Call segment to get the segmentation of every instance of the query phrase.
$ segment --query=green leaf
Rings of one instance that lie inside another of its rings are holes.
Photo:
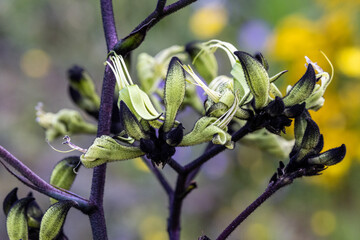
[[[14,188],[13,190],[9,192],[7,196],[5,198],[3,202],[3,210],[5,215],[7,216],[8,213],[13,204],[18,200],[17,193],[18,188]]]
[[[126,142],[117,141],[113,138],[109,136],[103,135],[103,136],[96,138],[94,142],[90,147],[85,154],[81,155],[80,159],[83,165],[88,168],[92,168],[108,162],[126,160],[135,158],[146,154],[139,149],[141,148],[125,143]]]
[[[165,116],[165,120],[163,128],[164,132],[170,131],[174,124],[177,113],[179,108],[183,101],[185,94],[185,73],[178,58],[174,57],[171,61],[169,65],[168,71],[165,82],[164,95],[165,111],[166,109]]]
[[[57,236],[61,233],[67,214],[71,207],[75,206],[78,204],[74,201],[70,200],[65,200],[67,201],[61,201],[54,204],[50,206],[50,207],[45,213],[41,222],[40,231],[40,235],[39,239],[42,240],[49,240],[56,239]]]
[[[10,240],[17,240],[21,239],[24,240],[28,240],[28,225],[27,208],[30,202],[34,200],[35,199],[31,197],[27,197],[19,200],[12,206],[9,212],[6,220],[7,232]]]
[[[76,177],[76,171],[79,169],[80,165],[80,158],[77,156],[70,156],[72,157],[67,157],[58,162],[55,166],[52,172],[50,179],[50,184],[62,189],[69,190],[71,187]],[[50,200],[52,204],[56,203],[58,201],[55,199],[51,198]]]

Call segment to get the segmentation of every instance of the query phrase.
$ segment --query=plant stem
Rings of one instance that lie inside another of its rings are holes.
[[[175,191],[173,195],[171,196],[170,201],[170,212],[168,220],[168,232],[170,240],[179,240],[180,238],[181,226],[181,214],[184,192],[185,194],[185,187],[187,176],[188,175],[184,173],[178,175]]]
[[[90,201],[94,203],[97,207],[96,211],[89,215],[93,236],[94,240],[107,240],[106,224],[104,215],[103,202],[104,191],[106,172],[106,164],[104,164],[94,168],[93,173],[92,183],[90,197]],[[102,88],[101,101],[99,113],[98,131],[97,136],[106,135],[110,134],[111,118],[115,85],[115,77],[107,66],[105,70]],[[116,30],[114,18],[112,2],[111,0],[100,0],[102,20],[108,53],[118,40]]]
[[[270,183],[268,187],[266,189],[263,194],[262,194],[252,203],[242,212],[230,223],[222,233],[218,236],[216,240],[223,240],[227,238],[247,217],[252,213],[264,202],[270,197],[278,190],[289,183],[285,184],[281,181],[278,181],[274,183]]]
[[[50,197],[54,198],[58,200],[72,200],[78,202],[78,209],[84,212],[88,212],[92,210],[94,206],[87,200],[69,191],[66,192],[54,187],[45,181],[19,160],[0,145],[0,157],[23,176],[40,192]],[[2,162],[7,169],[11,174],[16,175],[16,174],[6,167],[6,165]]]

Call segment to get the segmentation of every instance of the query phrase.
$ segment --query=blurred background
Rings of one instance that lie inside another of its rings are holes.
[[[305,72],[305,55],[318,64],[326,71],[330,71],[329,65],[319,51],[325,52],[335,67],[334,79],[325,95],[325,104],[323,108],[312,114],[324,136],[326,150],[346,143],[347,155],[343,162],[326,170],[322,176],[299,179],[279,192],[256,211],[228,239],[265,240],[302,239],[357,239],[360,234],[360,190],[357,185],[360,180],[359,120],[360,116],[360,28],[359,9],[360,1],[356,0],[258,0],[254,1],[236,0],[211,1],[198,0],[198,2],[164,19],[149,32],[145,41],[133,54],[133,63],[139,53],[144,52],[154,55],[162,49],[177,44],[182,45],[194,40],[207,40],[215,38],[233,43],[238,49],[252,53],[261,51],[270,64],[270,76],[285,69],[290,71],[278,81],[284,93],[287,84],[294,84]],[[35,104],[43,101],[45,111],[56,112],[63,108],[77,109],[68,98],[66,72],[74,64],[84,66],[95,80],[98,91],[101,86],[106,49],[101,22],[99,1],[91,0],[51,0],[0,0],[0,145],[6,148],[42,177],[49,180],[53,165],[66,155],[54,151],[46,144],[44,132],[35,121]],[[197,180],[199,188],[192,192],[184,202],[182,239],[195,239],[203,233],[214,239],[226,225],[263,191],[281,159],[250,146],[237,145],[237,150],[225,152],[205,164]],[[108,226],[109,239],[141,239],[146,240],[167,239],[166,224],[168,203],[165,194],[154,177],[139,160],[109,164],[105,197],[105,209]],[[130,1],[113,1],[119,37],[124,37],[154,9],[156,1],[134,0]],[[92,239],[88,218],[73,208],[69,213],[64,229],[70,239]],[[19,197],[24,197],[30,190],[13,178],[4,168],[0,166],[0,200],[4,199],[7,193],[15,187],[19,187]],[[89,195],[92,170],[81,168],[71,191],[86,197]],[[194,150],[178,151],[175,157],[182,164],[198,155],[203,145]],[[82,147],[90,146],[93,136],[74,136],[72,140]],[[35,192],[35,197],[44,211],[49,207],[49,199]],[[0,239],[6,239],[5,215],[0,212]],[[164,173],[173,184],[175,178],[172,170],[165,166]],[[54,147],[63,148],[60,139],[54,142]],[[193,112],[182,117],[197,119]],[[229,69],[225,62],[221,73],[226,73]],[[84,115],[88,122],[92,120]]]

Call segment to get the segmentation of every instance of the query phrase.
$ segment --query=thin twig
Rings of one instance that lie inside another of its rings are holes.
[[[158,180],[169,197],[173,195],[173,191],[174,192],[172,188],[166,179],[160,171],[155,167],[153,165],[150,160],[143,157],[142,159],[143,161],[153,173]]]
[[[181,165],[175,160],[171,158],[168,162],[167,164],[174,170],[179,174],[182,174],[184,171],[184,167]]]
[[[231,222],[225,229],[216,239],[217,240],[225,240],[242,222],[252,213],[263,203],[281,188],[291,183],[291,182],[278,181],[274,183],[270,183],[269,185],[263,193]]]
[[[89,201],[69,191],[65,192],[58,189],[53,186],[45,181],[24,164],[0,145],[0,157],[8,164],[23,176],[26,178],[22,182],[27,185],[28,184],[32,184],[38,190],[48,196],[54,198],[58,200],[72,200],[77,202],[79,206],[77,208],[86,213],[91,211],[94,207]],[[4,166],[12,175],[17,175],[12,171],[1,161],[0,161]]]

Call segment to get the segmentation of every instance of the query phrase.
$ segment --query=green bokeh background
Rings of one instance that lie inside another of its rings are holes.
[[[49,179],[52,167],[65,155],[54,151],[45,143],[43,130],[35,122],[35,104],[43,101],[45,110],[55,112],[65,107],[77,109],[68,98],[66,74],[68,68],[75,64],[85,67],[95,80],[98,91],[101,86],[106,49],[101,22],[99,1],[91,0],[34,1],[18,0],[1,0],[0,5],[0,144],[45,179]],[[263,240],[302,239],[312,240],[319,239],[357,239],[360,234],[358,224],[360,216],[359,166],[356,153],[358,144],[355,140],[345,161],[352,163],[338,179],[330,178],[319,183],[306,179],[298,179],[289,187],[283,189],[263,205],[240,226],[229,239]],[[184,202],[182,222],[182,239],[195,239],[203,233],[214,239],[226,225],[265,189],[268,181],[280,160],[255,148],[237,145],[237,151],[226,151],[205,165],[197,180],[199,188],[192,192]],[[300,14],[311,21],[336,10],[330,4],[340,4],[335,1],[324,1],[298,0],[212,1],[200,0],[195,4],[164,19],[149,32],[145,41],[134,53],[132,60],[142,51],[153,55],[162,49],[177,44],[181,45],[201,38],[189,28],[190,20],[199,9],[214,2],[226,8],[227,24],[212,37],[231,42],[241,50],[253,52],[252,46],[246,46],[239,36],[247,23],[254,20],[261,21],[270,35],[275,33],[281,21],[289,15]],[[109,164],[105,195],[105,210],[108,227],[109,239],[167,239],[166,224],[168,204],[166,196],[154,177],[132,161]],[[156,1],[133,0],[129,1],[114,1],[115,18],[119,36],[124,37],[154,9]],[[70,239],[92,239],[88,218],[73,208],[69,213],[64,230]],[[0,200],[4,198],[9,191],[18,185],[20,198],[30,190],[13,178],[4,168],[0,166]],[[40,77],[31,77],[24,69],[24,57],[31,49],[39,49],[46,54],[46,61],[36,60],[27,63],[31,70],[41,69],[48,63],[47,71]],[[71,190],[87,198],[90,190],[92,170],[82,168]],[[273,50],[264,46],[263,50],[269,62],[272,74],[287,67],[293,62],[277,57]],[[181,164],[196,157],[201,150],[202,146],[177,152],[176,158]],[[357,77],[350,77],[343,73],[334,82],[332,93],[338,96],[343,82],[357,84]],[[359,20],[351,22],[354,29],[350,45],[359,47]],[[72,140],[80,146],[89,146],[94,138],[90,136],[73,136]],[[7,239],[4,214],[0,212],[0,239]],[[49,205],[49,199],[35,192],[35,197],[44,211]],[[173,184],[176,178],[172,170],[165,166],[164,173]],[[357,15],[359,6],[357,1],[345,1],[344,5],[355,4],[350,14]],[[336,144],[347,143],[347,139],[340,132]],[[183,119],[196,118],[195,113],[189,112],[182,115]],[[356,124],[346,130],[356,134],[357,128]],[[348,115],[353,115],[360,110],[347,108],[342,111],[354,111]],[[60,140],[54,142],[55,147],[62,148]],[[302,49],[293,49],[303,56]],[[332,131],[324,127],[322,132]],[[303,73],[297,73],[298,78]],[[343,93],[342,98],[348,97]]]

